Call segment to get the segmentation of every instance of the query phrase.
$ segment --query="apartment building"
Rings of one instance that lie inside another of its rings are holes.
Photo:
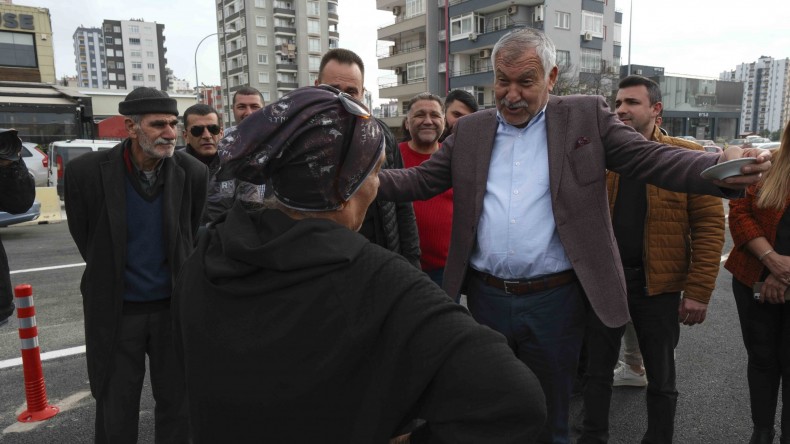
[[[108,74],[105,62],[105,50],[104,41],[101,28],[93,27],[92,28],[79,26],[75,31],[73,35],[73,43],[74,47],[75,63],[77,70],[77,84],[80,87],[97,88],[108,88]]]
[[[140,18],[129,20],[104,20],[101,28],[104,41],[104,54],[107,71],[107,83],[109,89],[123,89],[130,90],[142,86],[168,90],[167,65],[164,30],[164,25],[153,22],[146,22]]]
[[[790,58],[778,59],[762,56],[755,62],[738,65],[734,70],[721,73],[719,79],[743,82],[743,107],[741,113],[741,121],[740,132],[763,134],[782,130],[785,124],[790,118]]]
[[[276,100],[298,87],[312,85],[317,78],[321,57],[329,49],[338,47],[338,0],[216,0],[217,28],[219,35],[219,56],[224,123],[233,124],[229,107],[230,99],[235,91],[244,86],[249,85],[261,91],[266,103]]]
[[[622,12],[615,12],[615,0],[558,0],[550,2],[538,0],[376,0],[377,9],[391,11],[394,18],[393,23],[378,30],[380,69],[392,70],[393,75],[379,81],[379,98],[398,100],[398,109],[384,114],[383,119],[392,128],[398,128],[408,107],[408,99],[419,92],[428,91],[443,96],[452,89],[463,89],[473,93],[481,107],[494,107],[492,50],[495,43],[507,32],[520,27],[532,27],[544,31],[557,45],[557,62],[563,77],[584,85],[599,82],[602,76],[616,77],[620,64]]]

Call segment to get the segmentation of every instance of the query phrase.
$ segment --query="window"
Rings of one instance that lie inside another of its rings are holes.
[[[156,81],[156,75],[148,75],[148,80],[154,82],[152,81]]]
[[[321,47],[321,39],[319,38],[310,37],[309,39],[308,37],[308,51],[313,52],[322,52]]]
[[[155,69],[155,67],[154,63],[148,63],[147,66],[148,69]]]
[[[154,57],[154,52],[152,51],[146,51],[146,56],[149,57]]]
[[[0,63],[5,66],[38,67],[35,50],[34,41],[34,34],[26,33],[0,32]]]
[[[255,0],[254,5],[257,8],[264,8],[266,7],[265,0]]]
[[[405,7],[405,18],[410,18],[425,13],[425,4],[424,0],[406,0]]]
[[[141,41],[140,38],[129,38],[128,40],[130,45],[140,45]]]
[[[142,69],[142,63],[140,62],[133,62],[131,63],[132,69]]]
[[[582,33],[590,32],[595,37],[603,38],[603,16],[602,14],[587,12],[589,11],[582,11]]]
[[[123,57],[123,51],[120,49],[116,49],[115,54],[118,57]]]
[[[264,16],[256,16],[255,19],[255,25],[258,27],[266,27],[266,17]]]
[[[118,69],[124,69],[124,62],[120,62],[119,60],[116,65]]]
[[[264,103],[266,103],[270,102],[270,92],[268,91],[261,91],[262,96],[264,101]]]
[[[106,52],[107,57],[114,57],[115,55],[115,51],[112,49],[107,49]]]
[[[121,31],[121,30],[120,26],[116,25],[117,26],[113,26],[113,32],[118,33],[122,32]]]
[[[108,61],[107,63],[107,67],[110,69],[115,69],[116,67],[116,62],[114,61]]]
[[[114,43],[114,39],[111,37],[105,37],[105,44],[109,45],[113,45]]]
[[[258,60],[258,64],[268,65],[268,54],[258,54],[257,56]]]
[[[146,39],[145,41],[145,45],[148,46],[152,46],[153,44],[153,40],[151,39]]]
[[[556,50],[556,65],[561,69],[570,67],[570,52],[563,50]]]
[[[307,13],[308,15],[317,16],[320,14],[320,7],[318,2],[316,1],[308,1],[307,4]]]
[[[321,56],[317,56],[312,55],[308,56],[308,69],[311,71],[318,71],[320,67]]]
[[[268,40],[267,35],[257,34],[256,37],[256,42],[258,46],[267,46],[268,44]]]
[[[418,61],[407,63],[407,81],[411,82],[412,81],[425,80],[425,60],[418,60]]]
[[[570,13],[557,11],[555,14],[555,28],[564,29],[570,29]]]
[[[309,73],[309,85],[314,85],[318,78],[318,74],[316,73]]]
[[[125,75],[123,74],[118,74],[117,79],[118,77],[118,81],[125,81]]]
[[[601,69],[601,51],[593,49],[581,48],[580,72],[600,73]]]
[[[109,80],[112,81],[116,81],[116,74],[114,73],[109,73],[108,76]]]
[[[139,73],[133,73],[132,76],[132,80],[135,81],[143,81],[144,79],[144,78],[143,74]]]
[[[507,27],[507,15],[502,15],[490,18],[490,30],[494,31],[504,29]]]
[[[451,19],[450,24],[450,40],[453,41],[469,37],[470,34],[475,33],[482,33],[485,28],[485,21],[484,17],[471,13],[463,16],[459,16]]]
[[[130,56],[133,57],[141,57],[141,51],[136,51],[132,50],[131,52],[130,50]]]
[[[261,83],[266,84],[270,82],[269,72],[259,72],[258,75],[258,82]]]
[[[129,28],[129,32],[132,33],[139,33],[140,31],[140,29],[138,25],[130,25]]]
[[[320,34],[321,32],[320,24],[319,20],[312,19],[308,19],[307,24],[307,32],[313,34]]]

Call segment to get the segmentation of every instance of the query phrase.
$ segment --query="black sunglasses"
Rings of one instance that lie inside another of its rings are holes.
[[[205,129],[208,128],[209,132],[213,135],[218,135],[221,129],[219,125],[196,125],[191,127],[189,131],[195,137],[199,137],[203,135]]]

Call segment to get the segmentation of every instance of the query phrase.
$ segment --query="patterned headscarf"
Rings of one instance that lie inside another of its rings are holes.
[[[236,179],[257,184],[269,181],[277,198],[288,207],[299,210],[316,211],[328,211],[337,209],[354,194],[374,168],[384,149],[384,136],[379,124],[369,113],[365,107],[350,96],[326,85],[315,87],[304,87],[293,91],[279,100],[245,118],[237,128],[219,142],[218,151],[222,165],[218,173],[218,180]]]

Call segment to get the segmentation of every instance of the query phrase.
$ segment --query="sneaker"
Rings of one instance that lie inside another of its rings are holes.
[[[647,381],[645,373],[640,374],[633,371],[629,365],[627,365],[621,361],[615,369],[613,379],[613,386],[620,386],[643,387],[647,385]]]

